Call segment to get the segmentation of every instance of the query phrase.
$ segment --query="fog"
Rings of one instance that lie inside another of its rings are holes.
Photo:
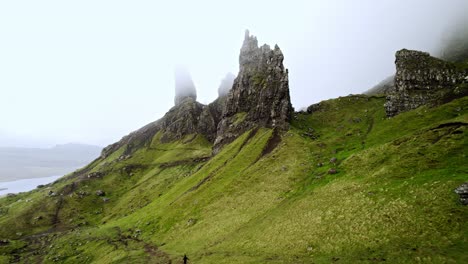
[[[175,96],[174,101],[175,105],[179,104],[184,98],[189,97],[193,98],[196,101],[197,97],[196,89],[189,71],[188,70],[185,66],[178,65],[175,69]]]
[[[177,65],[186,65],[197,91],[197,101],[208,103],[216,99],[221,81],[229,71],[237,75],[239,53],[245,29],[257,36],[259,43],[278,44],[285,56],[285,65],[289,70],[291,98],[295,108],[299,109],[321,100],[365,91],[394,72],[394,53],[401,48],[415,49],[439,53],[450,30],[468,10],[468,0],[387,0],[333,1],[327,0],[305,1],[120,1],[116,0],[96,1],[41,1],[0,1],[0,146],[47,146],[71,142],[79,142],[104,146],[117,140],[127,133],[161,117],[174,103],[174,70]]]

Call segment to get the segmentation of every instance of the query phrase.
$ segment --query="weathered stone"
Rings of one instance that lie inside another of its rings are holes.
[[[468,205],[468,182],[465,182],[454,190],[454,192],[458,194],[460,202],[464,205]]]
[[[330,163],[336,163],[338,159],[336,157],[332,157],[330,160]]]
[[[328,174],[336,174],[337,172],[337,170],[333,168],[332,168],[328,170]]]
[[[454,99],[468,95],[468,67],[465,65],[456,64],[432,57],[428,53],[403,49],[396,53],[396,66],[395,85],[392,90],[388,92],[387,99],[385,106],[387,116],[391,117],[403,112],[417,108],[423,105],[435,106],[449,101]]]
[[[239,58],[240,69],[238,75],[234,82],[233,86],[227,97],[222,119],[218,126],[217,135],[214,148],[214,153],[218,152],[222,146],[233,141],[238,136],[248,130],[258,126],[277,128],[285,130],[289,128],[289,122],[292,116],[293,109],[290,100],[288,78],[288,71],[284,68],[283,63],[284,56],[277,45],[272,49],[266,44],[259,48],[256,37],[250,36],[247,30]]]
[[[102,190],[97,190],[96,193],[97,196],[105,196],[105,192]]]

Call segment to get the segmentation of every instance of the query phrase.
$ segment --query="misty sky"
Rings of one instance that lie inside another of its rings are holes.
[[[394,72],[394,52],[402,47],[435,53],[453,22],[468,10],[468,1],[464,0],[361,0],[258,1],[244,0],[222,1],[152,1],[84,0],[80,1],[16,0],[0,2],[0,146],[47,146],[60,143],[79,142],[104,146],[117,140],[126,134],[162,116],[174,104],[174,66],[182,64],[188,66],[197,89],[198,101],[208,103],[215,99],[220,81],[229,71],[237,75],[239,51],[246,28],[258,37],[259,43],[278,44],[285,55],[285,65],[289,70],[291,95],[294,107],[298,109],[324,99],[363,92]]]

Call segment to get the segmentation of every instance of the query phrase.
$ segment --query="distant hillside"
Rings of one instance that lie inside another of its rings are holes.
[[[89,145],[77,144],[66,144],[64,145],[58,145],[52,148],[47,149],[35,148],[24,148],[4,147],[0,148],[0,181],[8,181],[16,179],[33,178],[50,176],[55,175],[62,175],[70,172],[90,162],[99,156],[102,147]]]

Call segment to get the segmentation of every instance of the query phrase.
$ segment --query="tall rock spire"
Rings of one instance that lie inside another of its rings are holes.
[[[261,126],[286,130],[289,128],[289,123],[293,109],[290,100],[288,78],[288,71],[284,68],[283,61],[284,57],[282,52],[276,44],[273,50],[268,45],[258,46],[257,38],[246,31],[244,41],[240,51],[239,60],[240,68],[239,73],[227,98],[221,122],[218,126],[217,136],[214,148],[215,153],[219,151],[222,146],[234,140],[237,136],[250,129]]]
[[[175,100],[174,98],[175,105],[179,105],[183,100],[187,98],[192,98],[195,102],[197,98],[197,96],[196,89],[189,72],[185,67],[179,66],[175,68]]]

